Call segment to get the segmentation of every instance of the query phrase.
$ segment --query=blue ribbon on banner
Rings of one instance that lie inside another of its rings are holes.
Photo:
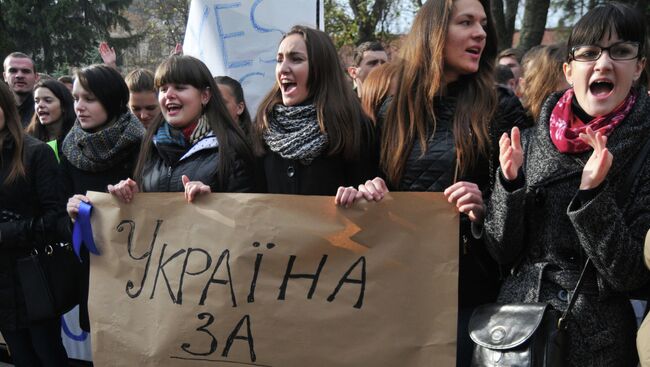
[[[80,259],[80,250],[82,245],[85,245],[89,252],[99,256],[100,254],[94,242],[92,229],[90,219],[93,206],[82,201],[79,206],[79,210],[75,224],[74,224],[72,240],[75,253]]]

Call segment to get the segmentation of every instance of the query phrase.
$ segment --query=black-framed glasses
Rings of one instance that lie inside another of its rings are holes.
[[[629,60],[637,58],[639,54],[639,42],[625,41],[623,42],[618,42],[613,44],[608,47],[603,47],[596,45],[581,45],[573,47],[570,55],[572,60],[586,62],[595,61],[599,59],[604,51],[608,51],[609,57],[613,60]]]

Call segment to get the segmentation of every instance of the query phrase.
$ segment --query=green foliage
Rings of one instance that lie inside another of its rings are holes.
[[[403,4],[408,8],[413,8],[412,0],[325,0],[325,30],[339,47],[343,45],[357,45],[366,41],[388,39],[394,31],[394,26],[401,13]]]
[[[325,32],[328,33],[338,48],[344,45],[354,45],[358,32],[358,28],[357,23],[353,20],[351,16],[346,13],[342,5],[335,0],[325,0],[324,6],[325,10]]]
[[[132,47],[126,51],[128,60],[126,68],[142,67],[154,70],[163,58],[167,56],[177,43],[183,43],[184,35],[189,15],[190,0],[135,0],[130,10],[133,28],[142,38],[141,49]]]
[[[0,2],[0,22],[2,26],[0,40],[0,55],[5,55],[13,51],[25,52],[33,57],[39,71],[51,73],[55,71],[61,71],[63,65],[84,65],[91,62],[88,56],[97,54],[96,47],[101,40],[109,40],[109,30],[119,27],[128,31],[129,23],[120,13],[130,5],[132,0],[5,0]]]

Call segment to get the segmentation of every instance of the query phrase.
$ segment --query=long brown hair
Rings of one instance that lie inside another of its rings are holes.
[[[231,171],[234,166],[234,159],[235,155],[251,163],[253,156],[243,132],[236,122],[232,121],[218,88],[207,66],[201,61],[193,57],[185,55],[172,55],[160,64],[156,70],[154,84],[156,89],[165,84],[188,84],[201,91],[210,90],[210,98],[204,109],[204,114],[219,143],[219,165],[216,180],[221,188],[225,188]],[[166,121],[162,118],[154,121],[148,127],[144,137],[135,170],[134,179],[141,185],[144,168],[154,151],[153,138],[159,127]]]
[[[543,104],[547,97],[554,92],[565,89],[566,80],[562,71],[564,62],[568,52],[565,44],[554,44],[536,49],[532,55],[526,54],[525,58],[523,77],[524,84],[521,90],[523,107],[528,111],[536,122],[539,117]]]
[[[420,9],[400,51],[398,78],[398,88],[392,104],[388,109],[381,140],[380,163],[391,185],[398,185],[403,173],[406,160],[417,137],[424,155],[427,144],[427,124],[433,123],[435,134],[436,118],[433,108],[433,98],[441,94],[443,86],[444,51],[449,23],[453,8],[454,0],[429,0]],[[487,14],[486,43],[479,64],[479,71],[473,75],[461,76],[458,82],[463,84],[457,98],[457,107],[454,112],[453,125],[457,160],[462,174],[473,167],[480,155],[488,155],[490,144],[488,130],[489,124],[497,104],[493,72],[496,49],[496,38],[488,0],[479,0]]]
[[[55,97],[59,99],[61,112],[61,118],[51,124],[61,124],[60,136],[50,136],[46,126],[40,123],[40,119],[35,112],[29,124],[25,130],[26,133],[44,142],[55,139],[64,138],[72,127],[76,119],[74,108],[74,101],[70,92],[64,84],[54,79],[42,79],[34,86],[34,92],[39,88],[45,88],[51,91]]]
[[[317,118],[321,131],[327,134],[329,141],[328,155],[342,154],[346,159],[356,159],[360,153],[362,129],[361,119],[363,115],[359,101],[348,83],[335,47],[328,35],[322,31],[304,26],[296,25],[282,38],[296,34],[301,35],[306,45],[309,66],[307,87],[309,91],[308,98],[312,98],[317,111]],[[258,142],[264,131],[268,129],[269,119],[275,105],[282,104],[280,85],[276,82],[259,106],[256,118],[255,128]]]
[[[363,83],[363,88],[361,88],[361,104],[364,112],[374,123],[378,120],[377,112],[382,105],[386,98],[393,94],[390,89],[394,88],[395,77],[399,69],[397,63],[387,63],[377,67],[370,71]]]
[[[0,154],[0,164],[4,167],[9,164],[9,172],[3,183],[5,185],[12,183],[17,179],[25,176],[25,166],[22,158],[24,142],[24,135],[13,93],[5,83],[0,83],[0,107],[4,115],[4,121],[5,125],[0,132],[0,153],[3,149],[3,145],[9,142],[9,140],[13,140],[14,146],[13,154],[10,162],[2,162],[2,154]]]

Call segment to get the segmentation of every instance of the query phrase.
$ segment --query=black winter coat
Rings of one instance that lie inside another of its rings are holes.
[[[2,165],[0,169],[0,210],[19,215],[21,219],[9,222],[0,223],[0,329],[12,330],[27,327],[25,303],[15,270],[17,259],[28,256],[34,247],[41,247],[53,243],[59,238],[55,235],[57,218],[65,215],[63,198],[59,194],[57,182],[57,164],[52,148],[30,136],[25,136],[23,153],[26,175],[14,182],[7,185],[3,184],[9,172],[7,165],[11,160],[15,147],[14,140],[6,139],[0,152]]]
[[[620,204],[616,196],[628,174],[636,156],[650,135],[650,98],[644,89],[638,91],[637,101],[627,117],[614,130],[607,140],[607,147],[613,156],[613,162],[605,180],[592,198],[583,202],[578,194],[583,168],[593,151],[577,154],[561,154],[552,142],[549,131],[550,114],[563,93],[552,94],[543,106],[537,126],[522,133],[522,146],[524,150],[524,163],[520,174],[523,179],[523,187],[510,187],[501,179],[496,180],[485,223],[485,229],[489,251],[501,263],[516,262],[511,274],[504,282],[499,298],[500,302],[547,302],[560,310],[566,310],[570,293],[574,288],[587,256],[591,259],[594,265],[586,275],[584,288],[577,299],[568,323],[570,365],[595,367],[636,366],[635,336],[637,325],[629,300],[622,292],[637,288],[650,278],[650,273],[643,264],[643,240],[650,227],[650,159],[646,159],[631,190]]]
[[[361,120],[364,125],[362,129],[362,140],[359,158],[355,160],[349,160],[340,155],[329,156],[324,154],[313,160],[311,164],[306,165],[297,160],[285,159],[278,154],[269,150],[262,159],[262,163],[266,179],[267,192],[277,194],[317,195],[330,196],[336,195],[339,186],[354,186],[374,178],[378,175],[378,148],[370,122],[365,118]]]
[[[115,162],[111,167],[106,170],[98,172],[91,172],[80,169],[70,163],[63,153],[60,157],[60,172],[62,191],[66,200],[76,194],[84,194],[88,191],[107,192],[107,186],[118,182],[132,176],[139,152],[139,143],[134,144],[127,148],[129,153],[122,160]],[[79,319],[81,328],[86,331],[90,331],[87,307],[89,264],[88,251],[82,248],[81,257],[83,261],[85,274],[80,278],[81,284],[82,299],[80,304]],[[58,224],[59,232],[65,234],[65,240],[71,243],[72,237],[72,222],[68,216],[64,215],[59,220]]]
[[[219,145],[214,135],[210,135],[197,142],[182,155],[181,159],[176,162],[168,158],[171,154],[166,154],[165,150],[174,149],[168,146],[155,144],[150,158],[145,166],[142,177],[142,187],[144,192],[181,192],[185,190],[180,177],[186,174],[191,181],[200,181],[210,186],[212,192],[252,192],[255,184],[252,164],[240,157],[236,157],[228,179],[222,188],[217,179],[219,164]]]

